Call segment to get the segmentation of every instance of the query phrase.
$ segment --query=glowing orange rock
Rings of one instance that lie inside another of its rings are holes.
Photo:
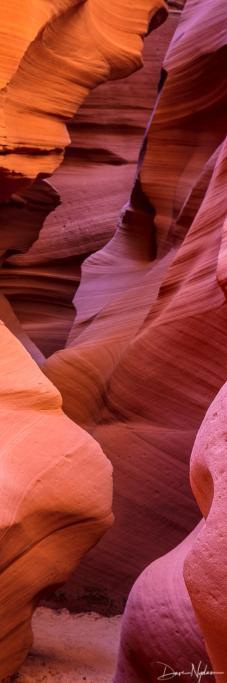
[[[111,503],[112,493],[112,469],[97,443],[86,433],[62,413],[60,393],[44,376],[17,339],[1,323],[0,328],[0,369],[1,377],[0,400],[0,426],[1,436],[0,459],[0,480],[1,502],[0,529],[1,556],[0,565],[0,592],[1,596],[0,617],[0,678],[15,671],[24,658],[32,640],[30,623],[37,596],[44,587],[65,581],[82,556],[99,538],[112,523]]]
[[[11,47],[8,55],[8,34],[3,25],[3,43],[2,50],[5,54],[3,66],[2,119],[0,126],[0,148],[7,153],[2,159],[0,168],[2,179],[1,194],[2,198],[25,185],[28,178],[33,179],[38,173],[49,174],[60,163],[65,145],[70,141],[64,121],[71,118],[89,91],[100,83],[108,79],[115,79],[129,74],[142,65],[141,54],[144,36],[152,25],[164,20],[167,13],[164,0],[142,0],[135,13],[131,11],[131,6],[127,0],[114,0],[111,5],[105,0],[88,0],[81,2],[58,0],[58,2],[22,3],[22,13],[18,17],[17,2],[13,0],[8,15],[8,4],[3,2],[6,18],[6,28],[10,32],[11,27],[18,18],[18,26],[13,29],[17,46],[13,55]],[[15,7],[15,18],[12,14]],[[34,151],[41,153],[37,156]]]

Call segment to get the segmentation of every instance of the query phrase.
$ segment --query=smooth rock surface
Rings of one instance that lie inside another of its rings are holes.
[[[214,1],[188,0],[164,60],[161,89],[140,155],[136,179],[129,203],[124,208],[119,226],[112,239],[83,263],[81,282],[75,297],[76,316],[65,348],[48,358],[43,366],[45,372],[62,392],[65,412],[95,436],[114,465],[114,497],[115,525],[97,552],[93,550],[79,570],[80,584],[71,582],[65,595],[83,610],[89,588],[92,597],[98,589],[105,609],[109,608],[108,595],[114,609],[119,612],[135,579],[145,566],[180,543],[195,526],[200,518],[189,485],[189,460],[195,436],[208,407],[225,380],[227,363],[226,344],[227,311],[224,282],[218,276],[226,249],[223,226],[227,211],[226,194],[226,82],[225,73],[226,51],[223,20],[226,16],[226,3],[221,0]]]
[[[0,679],[15,672],[23,660],[32,642],[31,617],[41,591],[45,588],[65,581],[83,555],[112,524],[113,518],[111,510],[112,496],[112,469],[97,443],[63,414],[61,407],[61,397],[56,388],[48,381],[22,345],[2,322],[0,328],[0,429],[1,433],[0,486],[1,499],[0,530],[1,553],[0,566],[0,639],[1,643],[0,660]]]
[[[226,455],[227,447],[226,419],[227,411],[227,384],[225,383],[209,408],[196,438],[191,458],[190,471],[191,485],[198,504],[205,519],[205,523],[199,533],[185,559],[184,566],[184,578],[200,626],[205,639],[206,645],[216,676],[217,683],[225,683],[227,676],[227,660],[226,645],[227,623],[227,576],[226,567],[227,545],[226,499],[227,477]]]

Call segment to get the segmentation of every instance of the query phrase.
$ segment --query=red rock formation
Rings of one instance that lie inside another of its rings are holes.
[[[1,596],[0,619],[0,638],[1,642],[0,673],[1,678],[15,671],[24,658],[31,643],[31,632],[30,621],[38,594],[46,586],[64,581],[83,555],[98,539],[112,523],[111,502],[112,485],[111,478],[111,466],[94,440],[66,417],[61,410],[61,397],[53,385],[48,381],[16,338],[1,323],[0,344],[1,384],[0,397],[1,451],[0,475],[1,497],[1,522],[0,526],[1,550],[0,592]]]
[[[226,382],[223,387],[211,405],[196,438],[191,460],[191,485],[201,511],[206,521],[196,538],[184,562],[184,577],[196,615],[205,639],[206,645],[214,670],[217,683],[225,682],[227,669],[226,637],[227,627],[227,589],[226,558],[227,548],[226,525],[226,484],[227,480],[226,465],[226,423],[227,401],[227,387]]]
[[[25,189],[32,178],[50,173],[61,160],[64,146],[68,141],[64,119],[71,117],[90,88],[104,80],[128,74],[141,65],[142,36],[166,17],[166,6],[162,0],[143,0],[135,17],[128,14],[128,3],[114,2],[110,9],[100,0],[88,0],[83,3],[60,0],[56,3],[22,3],[20,17],[14,1],[8,11],[6,4],[2,3],[6,18],[2,28],[2,49],[4,53],[2,78],[1,119],[1,199],[13,196],[2,208],[1,256],[4,267],[1,272],[2,290],[23,319],[23,302],[29,290],[32,303],[38,292],[41,305],[44,282],[53,305],[51,313],[56,317],[58,287],[53,284],[59,277],[59,266],[56,252],[51,269],[45,265],[45,255],[52,245],[44,241],[44,259],[38,236],[44,216],[59,203],[56,191],[38,179],[30,189]],[[0,531],[2,539],[0,633],[1,645],[0,678],[14,672],[24,657],[31,642],[31,616],[38,597],[45,587],[65,581],[82,556],[99,538],[112,523],[111,502],[111,466],[94,440],[67,418],[61,410],[61,396],[29,356],[42,363],[42,355],[26,333],[25,319],[22,331],[7,301],[2,297],[1,314],[7,326],[2,325],[0,334],[1,356],[0,416],[2,437],[0,475],[2,514]],[[66,246],[65,284],[63,288],[63,302],[68,301],[70,307],[76,279]],[[18,25],[14,27],[15,51],[8,47],[8,32],[18,18]],[[18,258],[21,258],[20,281],[12,285],[17,272]],[[48,329],[45,351],[50,353],[52,344]],[[65,270],[60,263],[61,293]],[[34,244],[35,268],[29,258]],[[66,320],[63,336],[67,334],[71,320]],[[8,328],[19,338],[28,350],[28,354]],[[45,312],[40,304],[40,318],[44,318],[45,326]],[[26,226],[22,233],[17,229],[24,221]],[[24,258],[17,255],[28,251],[28,261]],[[9,225],[8,234],[2,229]],[[80,264],[79,251],[76,255]]]
[[[202,514],[206,519],[180,546],[149,566],[134,585],[125,612],[118,666],[114,683],[133,683],[154,680],[163,674],[171,676],[171,672],[184,672],[184,680],[188,681],[200,671],[206,672],[201,678],[208,683],[212,675],[218,682],[226,680],[226,621],[227,605],[226,601],[225,538],[225,448],[226,386],[225,384],[209,409],[196,438],[191,461],[191,485]],[[201,406],[210,383],[218,385],[218,377],[224,380],[226,372],[225,331],[226,306],[225,289],[226,280],[225,267],[225,223],[226,209],[225,192],[227,173],[227,147],[225,139],[206,165],[200,182],[196,184],[190,201],[186,203],[181,214],[181,224],[189,226],[189,230],[177,258],[179,273],[171,266],[170,275],[162,287],[162,295],[167,302],[165,322],[170,326],[172,316],[181,323],[179,342],[184,344],[184,319],[188,320],[188,331],[187,354],[194,345],[197,365],[190,371],[194,381],[191,387],[191,411],[186,413],[189,421],[199,399]],[[217,12],[214,16],[220,21],[220,30],[213,35],[210,30],[210,49],[213,41],[217,41],[218,55],[222,63],[223,55],[220,45],[223,34],[221,20],[222,3],[217,3]],[[212,6],[207,3],[204,7],[204,29]],[[190,2],[183,17],[183,23],[190,20]],[[221,107],[213,102],[212,111],[219,118]],[[215,73],[217,89],[212,91],[213,101],[219,88],[217,71]],[[182,375],[187,382],[187,362],[186,357]],[[197,619],[194,615],[185,586],[184,579],[190,595]],[[206,59],[216,63],[211,50]],[[209,52],[206,31],[204,47]],[[187,270],[186,280],[182,275],[184,265]],[[197,158],[205,151],[205,147],[197,152]],[[204,645],[210,658],[210,665],[205,654]],[[199,206],[197,202],[202,193],[203,200]],[[214,364],[220,370],[213,375]],[[214,133],[224,129],[214,126]],[[200,379],[196,388],[195,373]],[[158,306],[154,320],[158,323]],[[221,101],[225,92],[220,88]],[[184,192],[183,182],[178,191]],[[220,343],[223,350],[219,356]],[[204,124],[209,121],[209,112]],[[182,179],[188,180],[185,172]],[[208,143],[212,142],[212,131]],[[195,31],[192,20],[191,29]],[[182,353],[178,351],[178,360]]]
[[[17,255],[5,254],[2,275],[2,290],[8,298],[25,331],[46,356],[59,349],[64,348],[74,317],[72,298],[79,283],[81,263],[88,254],[102,246],[113,234],[121,205],[125,203],[133,181],[140,144],[151,106],[153,105],[161,62],[175,24],[175,17],[171,17],[165,26],[161,42],[158,33],[153,32],[145,47],[145,68],[130,79],[110,82],[93,92],[69,129],[72,145],[68,148],[64,162],[48,183],[37,181],[23,195],[26,201],[24,205],[13,202],[14,209],[6,207],[2,216],[2,232],[0,239],[5,247],[10,222],[12,236],[9,247]],[[21,256],[18,235],[28,234],[33,245],[29,250],[29,243]],[[60,205],[44,220],[43,209],[54,208],[54,201]],[[35,162],[43,161],[39,154]],[[138,106],[138,92],[140,92],[140,102]],[[23,164],[23,156],[20,152],[20,160]]]
[[[216,275],[226,205],[223,189],[225,163],[225,149],[222,142],[226,130],[223,16],[226,10],[225,2],[217,0],[215,15],[212,2],[191,0],[187,4],[165,59],[162,75],[162,87],[141,154],[138,173],[130,203],[124,212],[121,225],[109,243],[86,260],[82,268],[82,280],[75,299],[77,314],[66,348],[49,358],[44,365],[44,371],[61,390],[65,411],[95,436],[114,464],[116,524],[102,544],[102,553],[94,551],[78,572],[83,586],[106,588],[116,608],[121,605],[134,579],[148,562],[167,552],[181,541],[195,526],[198,516],[189,488],[188,475],[190,453],[196,433],[206,410],[225,379],[226,349],[226,314],[225,297]],[[71,582],[69,589],[70,598],[77,589]]]
[[[4,544],[2,590],[7,599],[2,606],[3,675],[9,671],[13,652],[16,664],[22,659],[30,638],[29,620],[35,596],[46,585],[62,581],[111,520],[108,464],[95,443],[70,421],[69,417],[92,433],[114,465],[116,523],[101,545],[91,553],[63,592],[72,607],[82,603],[84,607],[106,599],[113,612],[121,607],[135,578],[148,562],[156,560],[142,573],[130,595],[126,609],[116,683],[149,681],[160,673],[160,661],[180,670],[189,663],[207,662],[203,640],[183,579],[183,564],[188,588],[215,669],[226,666],[221,654],[225,630],[225,609],[217,611],[221,588],[225,591],[225,576],[206,548],[209,533],[220,557],[220,534],[215,536],[224,507],[219,484],[206,525],[194,529],[199,517],[189,488],[188,475],[190,453],[199,425],[226,376],[226,231],[223,227],[227,209],[224,188],[226,177],[226,81],[225,77],[226,37],[223,29],[226,12],[225,0],[188,0],[163,64],[157,101],[142,147],[130,202],[125,205],[115,234],[112,220],[132,181],[136,152],[147,113],[147,100],[124,83],[124,100],[129,107],[132,93],[134,100],[130,123],[124,107],[121,118],[130,129],[130,136],[120,134],[119,115],[112,111],[111,87],[107,86],[87,102],[77,124],[71,123],[72,143],[64,164],[49,183],[38,181],[4,207],[4,221],[10,224],[9,239],[2,237],[2,289],[22,323],[23,331],[3,298],[4,320],[41,365],[38,345],[47,357],[41,368],[62,394],[66,417],[55,403],[57,392],[14,338],[3,328],[4,354],[8,346],[10,391],[3,386],[2,419],[7,439],[11,424],[18,435],[24,425],[21,444],[13,441],[4,465],[3,507],[9,516],[15,508],[15,524],[3,519],[2,528],[10,545]],[[18,48],[5,64],[2,98],[4,121],[2,166],[3,196],[22,189],[38,172],[45,176],[59,164],[68,136],[63,120],[71,118],[89,89],[105,80],[128,74],[140,64],[141,38],[146,31],[152,2],[144,0],[136,13],[129,11],[129,3],[115,0],[110,9],[103,0],[89,0],[79,3],[41,3],[27,34],[24,30],[25,1],[18,29]],[[203,514],[207,514],[212,499],[211,478],[221,475],[222,463],[215,454],[214,466],[204,454],[205,466],[196,444],[192,462],[193,487]],[[82,461],[73,457],[69,474],[60,448],[83,435]],[[102,96],[110,112],[105,120],[114,130],[102,128],[103,120],[89,129],[93,150],[86,133]],[[51,457],[59,457],[62,478],[43,480],[42,461]],[[167,13],[161,0],[151,9],[151,29]],[[21,468],[21,459],[31,443],[39,456]],[[15,614],[15,595],[9,593],[15,575],[19,579],[18,618]],[[65,517],[61,544],[55,545],[57,525]],[[74,299],[77,314],[73,323],[72,297],[79,282],[82,261],[82,281]],[[19,210],[27,225],[22,235],[17,232]],[[21,368],[25,370],[36,386],[23,385]],[[25,478],[33,475],[37,486],[27,492]],[[83,497],[89,476],[85,464],[96,480]],[[85,176],[93,186],[86,206]],[[218,416],[218,434],[222,451],[223,424]],[[30,220],[36,197],[40,211],[34,220]],[[13,498],[26,490],[19,508]],[[204,567],[206,574],[207,599],[201,577]],[[62,566],[55,570],[58,553],[62,554]],[[39,229],[49,207],[55,209]],[[165,37],[178,19],[174,13]],[[97,212],[91,221],[89,200]],[[45,426],[34,426],[38,413]],[[103,207],[103,193],[112,197]],[[42,405],[46,390],[51,402]],[[42,563],[41,542],[47,550]],[[206,435],[201,437],[202,450],[206,446]],[[71,202],[74,182],[78,192]],[[134,141],[130,149],[126,148],[127,138]],[[75,175],[75,154],[79,165]],[[70,556],[75,543],[76,557]],[[119,184],[114,198],[116,177]],[[19,390],[15,392],[19,372]]]
[[[72,117],[90,90],[107,79],[115,79],[129,74],[141,66],[142,39],[149,29],[163,21],[167,13],[164,0],[143,0],[138,6],[137,13],[131,13],[128,3],[114,0],[109,9],[106,0],[60,0],[37,3],[35,0],[31,3],[23,0],[19,13],[17,0],[12,0],[10,7],[2,0],[2,9],[6,16],[5,23],[2,28],[2,50],[4,54],[2,80],[2,93],[0,143],[4,155],[1,162],[1,196],[3,200],[15,190],[20,190],[39,173],[46,174],[51,173],[61,162],[64,148],[70,141],[64,121]],[[9,50],[9,37],[12,33],[12,25],[15,42],[15,51]]]
[[[170,680],[174,672],[185,672],[182,678],[187,683],[195,679],[194,666],[196,671],[205,671],[211,668],[205,651],[203,639],[196,624],[195,618],[189,596],[186,589],[183,577],[183,565],[185,558],[202,526],[200,524],[179,546],[147,567],[133,586],[126,606],[121,633],[121,642],[116,676],[113,683],[147,683],[151,681],[164,680]],[[205,683],[209,683],[211,676],[203,675],[202,679]],[[167,678],[160,678],[165,674]]]
[[[171,670],[188,672],[184,680],[191,680],[193,663],[196,671],[208,671],[202,678],[208,683],[212,670],[216,672],[215,679],[223,683],[226,679],[226,616],[227,610],[225,556],[225,449],[226,387],[225,385],[211,405],[200,429],[193,450],[191,464],[191,480],[192,488],[206,522],[198,526],[180,546],[152,564],[145,570],[133,587],[125,612],[120,653],[115,683],[133,683],[152,680],[165,673],[171,675]],[[223,227],[226,211],[223,192],[227,176],[226,140],[222,145],[206,195],[193,223],[189,236],[196,259],[196,269],[193,265],[193,259],[186,258],[192,265],[191,275],[188,273],[187,286],[193,285],[198,294],[191,305],[203,311],[203,324],[205,328],[212,321],[214,352],[212,363],[218,354],[217,343],[221,330],[220,322],[226,317],[226,301],[220,290],[222,305],[217,308],[218,298],[218,285],[225,289],[225,275],[223,271],[223,262],[225,255],[225,231]],[[202,348],[204,354],[198,371],[202,386],[202,377],[206,367],[206,358],[210,360],[210,341],[208,337]],[[212,664],[209,665],[204,646],[185,586],[184,577],[191,598]],[[206,233],[209,237],[210,259],[205,261],[204,254],[198,243]],[[197,325],[192,327],[194,315],[190,315],[190,336],[193,330],[201,344],[202,336],[198,337],[199,315],[198,310]],[[223,343],[223,351],[220,357],[222,372],[226,374],[226,362]],[[179,298],[182,294],[180,286],[175,295],[175,309],[177,318]],[[212,254],[217,268],[213,278],[211,274]],[[216,254],[214,247],[216,241],[218,246]],[[203,277],[207,285],[202,288]],[[196,387],[194,382],[193,395]]]

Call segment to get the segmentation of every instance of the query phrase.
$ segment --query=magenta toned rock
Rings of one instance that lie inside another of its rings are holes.
[[[209,671],[211,667],[205,650],[203,638],[196,621],[188,593],[184,583],[183,574],[183,563],[201,528],[201,523],[179,546],[151,564],[141,575],[134,585],[128,600],[123,619],[120,649],[117,670],[113,683],[147,683],[158,680],[167,680],[174,676],[173,672],[185,672],[183,679],[187,683],[195,677],[195,671]],[[203,675],[202,680],[209,683],[210,679],[209,675]]]
[[[121,224],[108,244],[93,254],[83,263],[81,282],[75,298],[76,317],[65,348],[47,359],[42,368],[61,391],[65,411],[95,436],[113,463],[115,475],[114,507],[116,519],[114,527],[102,543],[81,566],[76,582],[71,582],[66,590],[69,600],[97,587],[110,597],[115,610],[121,609],[134,580],[145,566],[180,543],[195,526],[199,517],[189,486],[189,460],[195,436],[208,407],[225,380],[227,311],[224,290],[220,283],[223,225],[227,210],[225,183],[226,152],[225,147],[226,120],[225,57],[223,19],[226,15],[226,3],[217,0],[214,15],[212,2],[191,0],[186,5],[164,61],[160,93],[140,156],[137,175],[130,201],[123,209]]]
[[[31,644],[31,616],[37,601],[78,612],[95,610],[107,615],[122,612],[126,602],[119,655],[114,683],[148,683],[166,679],[166,675],[183,676],[186,683],[194,677],[205,683],[227,683],[226,637],[227,615],[225,503],[225,439],[227,346],[226,268],[227,256],[226,34],[227,0],[169,0],[169,20],[165,0],[139,0],[134,6],[127,0],[24,0],[0,1],[1,13],[1,189],[0,255],[1,259],[0,410],[1,429],[0,462],[1,511],[0,634],[0,678],[15,672]],[[114,466],[114,523],[113,527],[111,464]],[[141,53],[145,36],[144,70],[127,77],[143,65]],[[98,547],[93,546],[108,528]]]
[[[191,485],[205,522],[187,554],[184,564],[184,579],[199,623],[205,639],[206,647],[210,657],[217,682],[225,682],[227,674],[227,659],[226,644],[227,622],[227,578],[226,567],[227,545],[226,514],[226,492],[227,482],[226,459],[226,440],[227,386],[226,382],[209,408],[195,441],[191,459]]]

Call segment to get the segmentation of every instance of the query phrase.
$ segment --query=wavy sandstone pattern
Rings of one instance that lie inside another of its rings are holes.
[[[188,672],[183,679],[191,681],[191,663],[208,673],[202,679],[208,683],[213,669],[217,682],[226,681],[226,624],[227,602],[225,558],[226,554],[225,522],[226,494],[226,468],[225,464],[226,440],[226,384],[211,405],[199,430],[192,453],[191,464],[191,485],[202,514],[205,519],[177,548],[150,565],[142,574],[132,589],[125,612],[118,666],[114,683],[134,683],[153,680],[162,674],[166,663],[172,670]],[[178,341],[182,344],[182,322],[184,318],[189,321],[188,338],[191,345],[196,345],[197,376],[200,380],[197,391],[200,402],[204,400],[203,392],[210,382],[216,383],[221,376],[224,381],[226,374],[225,330],[226,308],[226,219],[227,140],[225,139],[207,163],[200,182],[196,184],[193,193],[198,208],[184,242],[186,247],[178,257],[179,270],[178,277],[172,277],[172,288],[164,287],[163,294],[168,303],[166,321],[170,324],[172,311],[181,324],[181,335]],[[196,404],[196,385],[195,380],[191,390],[191,409]],[[220,33],[214,34],[220,51],[223,34],[220,20]],[[181,274],[184,263],[187,268],[186,288]],[[221,19],[222,3],[217,3],[217,12],[214,16]],[[182,23],[191,17],[187,10],[190,4],[186,8]],[[205,15],[209,20],[209,4],[204,4]],[[216,360],[220,369],[218,373],[212,374]],[[214,39],[211,34],[209,46],[205,43],[206,49],[211,48]],[[196,622],[189,599],[189,594],[197,617]],[[210,666],[204,650],[204,644],[211,660]],[[205,644],[199,633],[198,623],[205,638]],[[209,58],[212,64],[216,61],[210,51]],[[198,198],[202,190],[202,203],[198,206]],[[185,211],[187,222],[191,217],[191,212]],[[186,381],[187,363],[182,370]],[[220,342],[223,350],[219,357]],[[215,107],[218,120],[219,108]],[[212,343],[208,335],[213,335]]]
[[[112,523],[111,500],[112,487],[111,466],[94,440],[61,412],[61,396],[30,357],[42,364],[42,355],[26,333],[26,324],[22,330],[9,304],[2,295],[1,313],[7,327],[1,324],[0,344],[1,384],[0,399],[1,441],[1,494],[2,514],[1,529],[2,547],[0,579],[1,583],[1,645],[0,674],[1,678],[15,671],[23,659],[31,643],[31,615],[39,595],[46,587],[64,582],[85,553]],[[68,140],[64,119],[71,117],[89,90],[104,80],[128,74],[141,65],[142,36],[167,16],[165,2],[142,0],[135,15],[130,15],[128,2],[120,3],[116,0],[109,9],[103,0],[89,0],[81,2],[60,2],[22,3],[19,15],[14,0],[8,10],[4,1],[1,8],[6,17],[2,26],[3,63],[1,101],[1,198],[13,197],[2,207],[3,228],[9,226],[9,234],[1,234],[2,290],[10,302],[13,281],[16,253],[26,253],[37,239],[43,219],[60,202],[56,191],[38,179],[31,189],[25,189],[28,181],[40,174],[50,173],[59,163]],[[59,279],[59,267],[56,259],[51,270],[39,261],[35,268],[20,268],[20,284],[14,290],[17,299],[23,302],[24,293],[30,288],[31,301],[42,289],[42,278],[46,277],[47,284]],[[65,271],[65,298],[71,301],[75,287],[75,273],[67,260]],[[16,21],[14,29],[15,50],[8,46],[8,36],[11,25]],[[56,316],[56,289],[53,283],[53,316]],[[19,228],[24,218],[26,227],[21,236]],[[8,328],[22,341],[28,353]]]
[[[227,312],[224,293],[217,280],[217,270],[226,205],[223,188],[226,163],[224,137],[226,131],[224,59],[225,55],[223,25],[226,7],[221,0],[216,0],[214,16],[212,2],[190,0],[186,6],[164,62],[160,94],[142,150],[137,177],[129,205],[124,210],[121,225],[110,242],[105,247],[88,258],[82,266],[82,280],[75,299],[77,315],[69,336],[67,347],[45,360],[44,371],[61,390],[65,410],[71,417],[90,430],[113,462],[115,474],[115,526],[102,544],[102,553],[94,551],[78,571],[82,586],[103,585],[102,568],[105,574],[105,587],[118,610],[135,578],[150,561],[167,552],[190,532],[198,520],[198,513],[193,502],[188,483],[188,463],[195,436],[207,408],[225,379]],[[69,596],[78,589],[72,582],[69,587]],[[151,543],[144,543],[144,538],[152,538]]]
[[[15,197],[1,208],[2,228],[0,235],[0,247],[6,247],[9,242],[8,252],[4,254],[1,276],[1,287],[11,304],[24,330],[45,355],[49,356],[53,351],[64,348],[75,314],[72,299],[80,280],[81,263],[92,252],[103,246],[113,235],[119,212],[119,207],[126,203],[136,171],[136,164],[143,135],[150,111],[154,104],[162,59],[178,20],[178,15],[171,14],[168,21],[146,39],[143,54],[144,68],[127,79],[106,83],[92,92],[77,114],[69,129],[71,144],[66,151],[64,161],[49,181],[37,181],[22,194],[23,204]]]
[[[0,467],[2,491],[2,590],[1,625],[2,655],[0,675],[7,675],[20,664],[31,641],[30,618],[36,599],[44,587],[65,581],[79,560],[111,523],[111,468],[97,443],[81,427],[92,433],[114,465],[116,524],[97,549],[93,550],[61,593],[71,607],[106,599],[112,612],[121,609],[134,580],[150,561],[132,589],[126,607],[115,683],[148,683],[161,673],[164,662],[178,670],[188,670],[188,662],[208,664],[204,641],[215,671],[225,670],[226,607],[225,544],[225,386],[211,406],[196,439],[191,462],[191,484],[205,521],[196,526],[199,516],[190,491],[188,477],[190,452],[203,417],[226,377],[226,138],[226,4],[224,0],[187,0],[179,25],[176,12],[171,15],[165,39],[177,28],[163,63],[157,101],[143,142],[130,200],[124,207],[115,233],[112,222],[119,201],[124,201],[134,172],[136,155],[147,113],[147,98],[125,82],[121,121],[131,130],[120,136],[119,115],[112,111],[112,90],[109,84],[89,98],[77,123],[72,121],[70,131],[72,142],[63,164],[48,183],[39,177],[29,189],[24,189],[37,174],[48,175],[59,165],[69,138],[64,122],[72,117],[89,90],[103,81],[126,75],[141,65],[142,36],[166,17],[166,4],[160,0],[141,0],[132,13],[130,2],[115,0],[109,7],[105,0],[22,2],[20,15],[16,13],[16,0],[9,7],[2,1],[6,19],[2,32],[3,69],[2,84],[2,197],[13,196],[2,209],[3,227],[0,244],[2,293],[0,302],[4,323],[0,334],[2,375],[0,398],[3,449]],[[89,202],[85,209],[85,177],[92,184],[90,200],[98,215],[88,222]],[[106,130],[102,120],[91,128],[101,100],[106,104]],[[15,18],[15,50],[7,52],[6,37]],[[120,186],[108,204],[102,204],[103,196],[111,194],[117,178]],[[72,199],[75,179],[79,194]],[[182,2],[169,2],[177,10]],[[30,357],[43,367],[44,375]],[[58,389],[62,393],[64,414]],[[189,683],[191,672],[183,678]]]
[[[141,66],[142,38],[148,30],[166,18],[166,6],[164,0],[141,0],[136,13],[131,13],[129,1],[114,0],[109,8],[105,0],[60,0],[37,3],[33,0],[32,4],[24,0],[18,16],[17,0],[12,0],[9,13],[4,0],[1,7],[8,20],[2,28],[2,49],[4,53],[3,68],[0,147],[4,154],[1,161],[1,195],[2,199],[29,184],[27,179],[33,179],[40,173],[47,175],[53,172],[62,160],[64,147],[69,143],[69,136],[64,121],[72,117],[90,90],[107,79],[115,79],[129,74]],[[16,20],[15,42],[19,43],[15,53],[8,49],[8,36]]]

